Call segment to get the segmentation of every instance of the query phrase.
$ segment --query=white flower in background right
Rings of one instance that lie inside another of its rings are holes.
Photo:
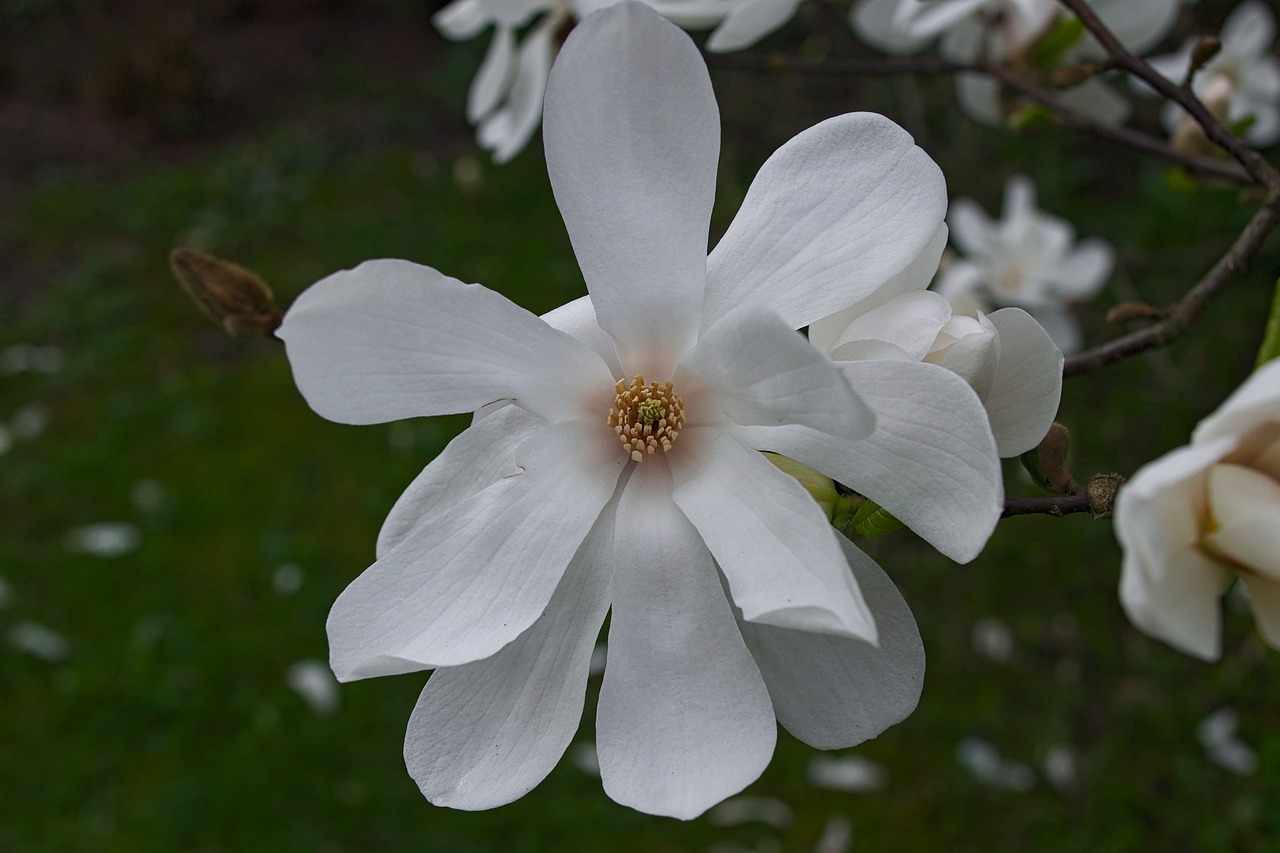
[[[1060,350],[1068,354],[1079,350],[1082,333],[1067,303],[1085,300],[1096,294],[1111,274],[1115,253],[1107,242],[1092,237],[1076,243],[1074,228],[1065,220],[1035,209],[1035,185],[1028,177],[1013,176],[1006,185],[1002,218],[993,222],[975,201],[963,197],[953,202],[948,217],[953,244],[964,256],[946,267],[936,289],[949,300],[958,314],[973,314],[1004,306],[1022,307],[1044,327]]]
[[[1221,50],[1197,72],[1192,84],[1195,93],[1211,111],[1230,126],[1248,122],[1242,136],[1250,145],[1265,146],[1280,140],[1280,63],[1272,53],[1276,21],[1273,12],[1260,0],[1248,0],[1233,10],[1224,23],[1220,34]],[[1199,37],[1187,40],[1177,53],[1154,58],[1150,62],[1158,71],[1176,83],[1184,79],[1190,66],[1192,53]],[[1171,132],[1176,133],[1183,124],[1192,120],[1175,103],[1167,102],[1161,117]]]
[[[1177,449],[1140,469],[1118,494],[1114,528],[1124,552],[1119,599],[1131,621],[1144,632],[1184,652],[1212,661],[1221,655],[1221,597],[1235,575],[1246,587],[1259,630],[1271,647],[1280,648],[1280,361],[1272,361],[1253,374],[1220,408],[1197,426],[1189,445]]]

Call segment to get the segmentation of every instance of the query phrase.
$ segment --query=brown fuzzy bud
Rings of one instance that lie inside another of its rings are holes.
[[[1125,477],[1117,473],[1094,475],[1086,484],[1084,491],[1092,517],[1096,519],[1111,518],[1113,513],[1116,495],[1120,488],[1125,483]]]
[[[1196,43],[1191,54],[1191,59],[1186,82],[1189,83],[1196,73],[1216,56],[1222,48],[1222,43],[1218,36],[1212,35],[1204,35]]]
[[[1120,325],[1127,324],[1132,322],[1149,320],[1157,318],[1159,313],[1156,309],[1148,304],[1137,301],[1125,301],[1113,306],[1107,313],[1105,318],[1108,323]]]
[[[1074,87],[1087,81],[1096,75],[1099,70],[1098,66],[1088,63],[1077,63],[1061,66],[1053,70],[1051,80],[1053,87],[1062,89]]]
[[[274,304],[271,290],[255,273],[233,262],[211,255],[183,248],[174,248],[169,255],[171,270],[188,295],[211,319],[220,324],[229,335],[236,337],[270,336],[281,323],[283,312]]]

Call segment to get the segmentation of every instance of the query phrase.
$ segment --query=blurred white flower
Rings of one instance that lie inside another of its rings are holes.
[[[35,402],[21,407],[14,415],[9,427],[11,433],[14,437],[29,440],[36,438],[42,433],[47,426],[50,416],[49,408],[45,403]]]
[[[943,295],[927,290],[948,237],[945,225],[920,257],[888,284],[850,307],[810,324],[809,341],[840,363],[884,360],[916,361],[945,368],[962,378],[976,396],[952,393],[945,415],[935,415],[936,422],[946,422],[957,445],[972,442],[981,447],[984,431],[993,437],[1000,457],[1013,457],[1035,447],[1045,435],[1057,412],[1062,384],[1062,354],[1039,323],[1020,308],[1004,308],[987,316],[976,310],[976,317],[956,313]]]
[[[62,352],[58,347],[50,345],[36,346],[25,344],[13,344],[0,351],[0,374],[11,375],[28,371],[47,374],[57,373],[61,368],[63,360]]]
[[[34,620],[24,619],[13,624],[8,633],[8,640],[14,648],[50,663],[60,663],[70,656],[70,644],[62,634]]]
[[[1104,240],[1089,238],[1076,242],[1074,228],[1065,220],[1035,209],[1036,185],[1027,176],[1015,175],[1006,184],[1002,218],[994,223],[972,199],[955,199],[948,215],[952,241],[964,255],[946,268],[936,286],[959,313],[975,314],[991,306],[1014,306],[1023,308],[1044,327],[1060,350],[1069,354],[1080,348],[1080,328],[1066,304],[1092,297],[1109,278],[1115,260],[1112,248]]]
[[[827,821],[820,837],[814,848],[814,853],[847,853],[851,846],[853,838],[852,823],[846,815],[832,815]]]
[[[315,660],[303,660],[290,665],[286,671],[285,678],[287,684],[300,695],[312,710],[321,715],[329,715],[337,710],[340,703],[339,686],[330,669],[325,663]]]
[[[282,597],[292,595],[298,591],[303,584],[305,577],[303,569],[295,563],[286,563],[277,567],[272,576],[272,586],[275,592]]]
[[[1024,792],[1030,791],[1035,785],[1035,773],[1029,766],[1020,762],[1004,760],[995,746],[987,740],[977,737],[966,737],[956,747],[956,760],[969,771],[977,781],[986,786]]]
[[[1257,768],[1257,756],[1255,751],[1237,735],[1239,717],[1235,709],[1223,707],[1216,710],[1201,721],[1197,728],[1197,737],[1212,762],[1234,774],[1244,776],[1253,774]]]
[[[1247,0],[1234,9],[1224,23],[1220,34],[1221,50],[1198,71],[1192,84],[1195,93],[1213,113],[1230,126],[1248,122],[1243,138],[1253,146],[1266,146],[1280,140],[1280,63],[1272,52],[1275,34],[1276,17],[1267,4],[1258,0]],[[1190,67],[1193,51],[1199,37],[1187,40],[1177,52],[1151,59],[1151,63],[1161,74],[1180,84]],[[1175,133],[1183,126],[1193,122],[1174,102],[1167,102],[1163,109],[1162,120],[1168,129]],[[1141,92],[1154,93],[1150,88],[1140,87]]]
[[[970,633],[970,644],[975,653],[989,660],[997,662],[1008,662],[1012,656],[1015,646],[1013,632],[1007,623],[993,617],[979,619],[973,626]]]
[[[1274,648],[1280,648],[1280,361],[1272,361],[1255,372],[1222,406],[1198,425],[1190,443],[1141,468],[1119,491],[1115,513],[1115,531],[1124,552],[1119,596],[1126,612],[1136,627],[1184,652],[1212,661],[1221,655],[1221,598],[1234,574],[1244,583],[1262,636]]]
[[[592,649],[610,607],[609,652],[596,719],[601,776],[608,796],[645,812],[691,818],[755,780],[771,758],[778,722],[810,745],[832,749],[862,742],[910,713],[919,697],[924,655],[911,613],[883,571],[834,531],[807,491],[755,451],[771,448],[848,483],[917,528],[946,554],[967,561],[982,548],[1002,508],[1002,490],[993,443],[959,448],[940,424],[954,395],[973,392],[951,372],[918,363],[882,362],[842,372],[793,331],[884,285],[921,253],[940,227],[946,192],[939,170],[904,131],[879,115],[851,114],[829,120],[792,139],[763,166],[728,231],[708,258],[706,248],[720,138],[718,112],[705,65],[691,40],[644,5],[628,1],[589,16],[568,38],[547,83],[544,136],[550,180],[591,295],[538,319],[492,291],[404,261],[373,261],[315,283],[294,302],[280,329],[299,389],[317,413],[347,424],[479,410],[472,424],[431,463],[394,506],[379,536],[376,562],[338,597],[328,622],[332,666],[341,680],[435,669],[410,720],[405,762],[429,801],[471,810],[501,805],[528,793],[560,759],[579,724]],[[929,464],[942,459],[959,479],[945,480]]]
[[[862,756],[815,756],[808,761],[807,775],[810,783],[816,787],[853,792],[869,792],[883,789],[888,782],[888,774],[884,767]]]
[[[135,550],[140,546],[141,534],[136,525],[128,522],[101,522],[72,529],[64,535],[64,545],[69,551],[107,558],[120,557]]]
[[[709,814],[710,821],[717,826],[733,826],[753,822],[762,822],[778,830],[786,829],[793,820],[793,811],[785,802],[773,798],[740,796],[728,799],[713,808]]]
[[[1047,781],[1059,792],[1068,794],[1077,792],[1079,787],[1079,779],[1074,755],[1071,749],[1064,745],[1052,746],[1046,751],[1042,763],[1042,772]]]

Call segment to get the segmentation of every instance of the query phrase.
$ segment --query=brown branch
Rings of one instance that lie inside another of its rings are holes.
[[[1001,518],[1006,518],[1023,515],[1040,514],[1060,517],[1065,515],[1090,512],[1089,499],[1083,494],[1074,494],[1061,496],[1006,499]]]
[[[1162,319],[1153,325],[1082,352],[1066,360],[1064,367],[1064,377],[1091,372],[1111,363],[1150,349],[1165,345],[1183,334],[1209,301],[1229,280],[1246,265],[1280,221],[1280,193],[1273,192],[1265,205],[1258,210],[1228,250],[1182,299],[1159,313]]]
[[[1240,183],[1252,183],[1249,174],[1235,166],[1209,157],[1181,152],[1161,139],[1131,128],[1112,126],[1098,122],[1074,110],[1054,92],[1020,75],[1012,69],[997,63],[959,63],[932,56],[911,57],[805,60],[774,53],[765,56],[736,54],[716,57],[717,65],[755,71],[790,71],[799,73],[862,76],[888,76],[908,74],[952,75],[962,73],[980,74],[993,77],[1006,87],[1019,93],[1049,110],[1066,126],[1170,161],[1192,172]]]

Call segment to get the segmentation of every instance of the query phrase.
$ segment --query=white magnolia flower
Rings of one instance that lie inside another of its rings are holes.
[[[1101,288],[1110,274],[1115,260],[1110,245],[1094,237],[1076,243],[1074,229],[1067,221],[1035,209],[1035,185],[1028,177],[1018,175],[1009,179],[1005,188],[1002,219],[994,223],[973,200],[964,198],[954,201],[948,216],[953,242],[965,256],[948,266],[938,282],[938,289],[960,313],[975,313],[993,306],[1014,306],[1024,308],[1042,324],[1060,349],[1068,354],[1080,348],[1080,329],[1065,303],[1087,299]]]
[[[1063,356],[1040,324],[1020,308],[1004,308],[987,316],[979,311],[974,317],[955,313],[945,296],[927,290],[948,237],[943,225],[922,257],[886,286],[848,308],[812,323],[809,330],[810,342],[841,364],[880,359],[921,361],[946,368],[966,380],[980,400],[1001,457],[1014,457],[1038,445],[1054,420],[1061,393]],[[969,415],[968,409],[955,412],[957,419]]]
[[[568,37],[548,83],[544,135],[550,180],[590,294],[540,319],[491,291],[404,261],[373,261],[322,280],[298,297],[280,328],[299,389],[317,413],[350,424],[481,409],[476,418],[406,490],[378,535],[377,561],[339,596],[328,621],[332,667],[341,680],[435,669],[410,720],[405,749],[407,766],[429,801],[465,809],[496,807],[524,795],[554,767],[578,727],[593,647],[610,607],[608,655],[596,718],[600,772],[609,797],[646,812],[690,818],[753,781],[770,760],[777,721],[808,744],[828,749],[859,743],[909,714],[919,697],[924,653],[910,612],[883,571],[833,530],[809,494],[755,451],[775,450],[849,483],[958,560],[976,556],[993,528],[1003,501],[998,463],[989,437],[954,436],[947,418],[973,394],[958,376],[930,365],[884,362],[843,373],[793,331],[891,279],[925,249],[944,216],[945,186],[938,168],[900,128],[880,116],[854,113],[825,121],[788,142],[761,168],[729,230],[708,258],[706,250],[719,146],[719,117],[706,68],[691,40],[643,5],[625,2],[590,16]]]
[[[1180,650],[1208,660],[1216,660],[1221,654],[1221,596],[1234,575],[1245,585],[1260,631],[1271,647],[1280,648],[1280,361],[1273,361],[1258,370],[1220,408],[1198,425],[1189,444],[1143,467],[1118,493],[1115,531],[1124,552],[1119,598],[1136,627]]]
[[[540,124],[547,79],[556,50],[555,35],[566,26],[618,0],[454,0],[433,16],[433,22],[443,36],[454,41],[470,40],[492,26],[493,35],[481,65],[469,88],[466,107],[467,120],[477,127],[477,141],[499,164],[507,162],[523,150]],[[800,0],[645,0],[646,4],[680,26],[690,29],[715,28],[706,42],[707,49],[716,52],[737,50],[750,46],[792,18]]]
[[[1231,126],[1248,119],[1252,121],[1243,135],[1245,140],[1254,146],[1266,146],[1280,140],[1280,63],[1272,52],[1275,33],[1275,16],[1265,3],[1255,0],[1247,0],[1234,9],[1224,23],[1220,35],[1222,50],[1199,70],[1193,81],[1193,90],[1211,110]],[[1151,59],[1151,65],[1174,82],[1181,82],[1186,76],[1198,38],[1191,38],[1175,53]],[[1161,117],[1170,132],[1176,132],[1180,125],[1191,120],[1175,103],[1167,102]]]

